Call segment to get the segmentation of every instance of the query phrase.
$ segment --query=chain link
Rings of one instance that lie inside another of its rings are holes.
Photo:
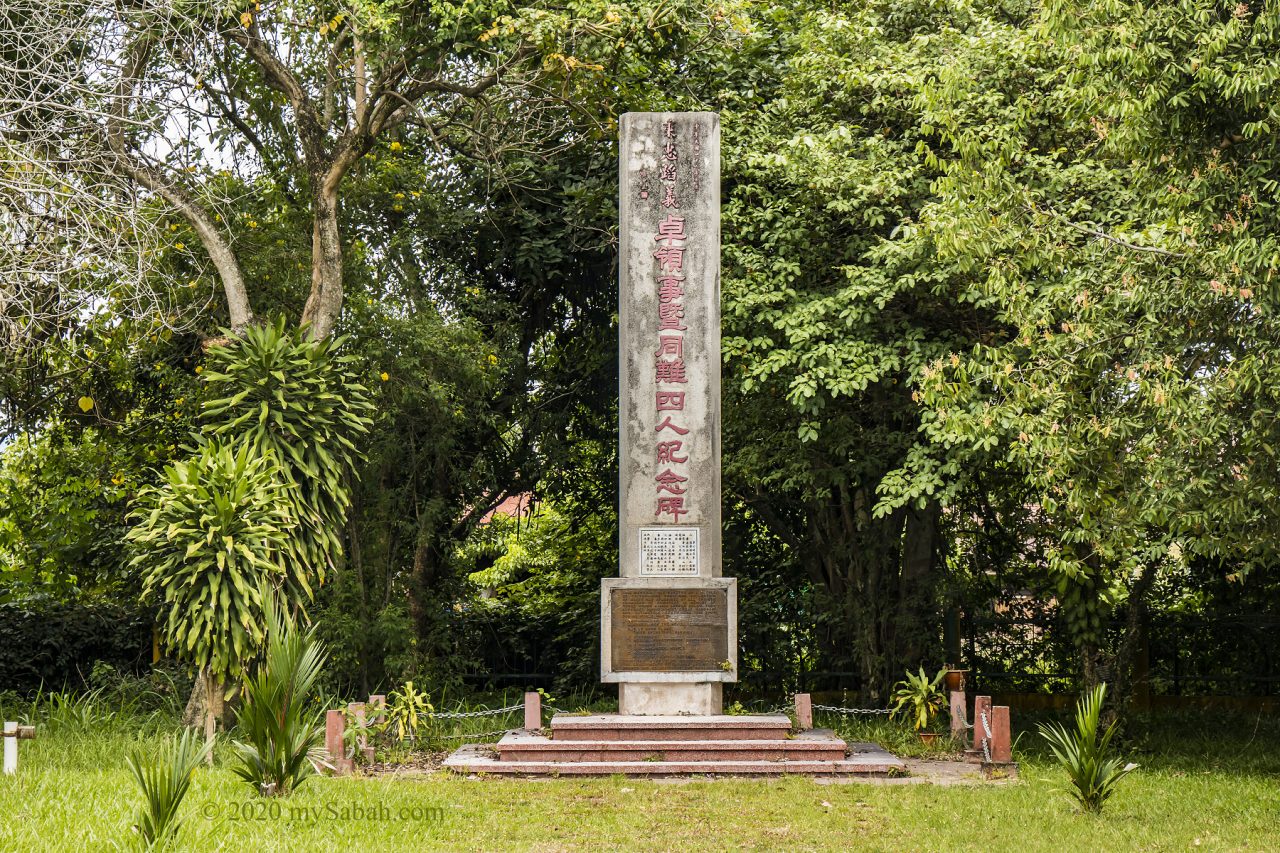
[[[892,713],[892,709],[867,709],[847,708],[843,707],[818,704],[812,704],[813,710],[817,710],[828,711],[845,715],[887,715]]]
[[[422,715],[431,719],[465,719],[500,715],[510,713],[525,708],[524,702],[514,705],[496,709],[490,709],[468,712],[447,712],[439,713],[433,712]]]
[[[990,741],[992,737],[992,731],[989,724],[988,714],[985,710],[980,713],[980,719],[986,736],[981,739],[981,746],[985,761],[989,764],[992,763],[990,748]]]

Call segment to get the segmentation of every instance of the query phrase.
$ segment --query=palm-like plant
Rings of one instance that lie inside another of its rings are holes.
[[[133,827],[143,848],[148,850],[166,847],[173,839],[182,823],[177,816],[179,808],[188,790],[196,768],[205,757],[210,745],[199,740],[194,730],[188,729],[175,741],[169,738],[162,747],[158,756],[148,756],[135,749],[126,759],[126,763],[144,798],[144,804]]]
[[[1100,813],[1106,800],[1111,797],[1119,780],[1138,766],[1132,763],[1123,764],[1122,759],[1111,755],[1111,741],[1118,725],[1114,722],[1099,736],[1100,716],[1106,692],[1106,684],[1100,684],[1082,697],[1076,705],[1076,731],[1070,732],[1060,724],[1041,725],[1038,730],[1048,743],[1057,760],[1067,772],[1072,786],[1071,793],[1086,812]]]
[[[160,598],[166,611],[164,633],[167,644],[185,658],[213,675],[217,681],[240,672],[242,664],[261,643],[263,630],[259,585],[264,576],[281,575],[287,588],[293,586],[276,559],[295,522],[270,458],[257,455],[246,441],[235,447],[202,446],[192,459],[167,466],[162,484],[141,490],[135,514],[139,522],[126,534],[136,554],[130,564],[143,570],[143,593]]]
[[[905,671],[905,678],[897,683],[891,698],[894,704],[892,709],[895,716],[906,716],[911,720],[916,731],[925,730],[945,705],[945,698],[939,686],[946,674],[946,669],[941,670],[931,680],[921,665],[918,674]]]
[[[311,699],[327,657],[323,645],[316,636],[316,625],[304,630],[280,605],[272,591],[264,589],[267,641],[264,656],[252,676],[245,681],[241,705],[237,713],[239,731],[247,739],[233,744],[242,765],[233,770],[264,796],[285,796],[316,772],[315,765],[323,760],[322,748],[324,732],[319,713]]]
[[[311,576],[322,583],[329,560],[341,552],[341,533],[350,504],[350,479],[361,453],[356,444],[369,430],[373,408],[368,391],[349,370],[356,357],[337,353],[343,339],[314,340],[287,330],[283,317],[274,323],[248,327],[240,337],[228,337],[227,343],[209,348],[208,367],[202,375],[210,397],[201,410],[205,439],[220,443],[248,441],[259,456],[274,458],[298,527],[285,544],[287,563],[298,567],[302,584]]]

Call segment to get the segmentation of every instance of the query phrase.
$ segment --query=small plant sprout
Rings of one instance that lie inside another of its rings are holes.
[[[390,703],[387,712],[387,727],[394,732],[397,739],[403,741],[407,738],[412,742],[416,741],[420,717],[435,710],[430,703],[428,694],[416,690],[412,681],[406,681],[402,689],[398,691],[393,691],[389,698]]]

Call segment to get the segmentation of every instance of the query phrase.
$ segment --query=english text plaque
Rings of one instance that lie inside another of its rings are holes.
[[[728,594],[724,588],[621,588],[611,590],[611,665],[614,672],[643,671],[698,672],[721,670],[729,657],[729,633]]]

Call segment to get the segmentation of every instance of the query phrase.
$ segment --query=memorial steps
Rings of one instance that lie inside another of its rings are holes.
[[[850,776],[890,775],[905,771],[904,763],[874,744],[847,744],[830,730],[817,729],[792,733],[790,720],[786,715],[714,716],[635,716],[613,715],[578,716],[557,713],[551,722],[550,736],[534,730],[512,730],[495,745],[466,744],[444,762],[445,767],[459,773],[530,776],[583,775],[674,776],[686,775],[763,776],[790,774]]]

